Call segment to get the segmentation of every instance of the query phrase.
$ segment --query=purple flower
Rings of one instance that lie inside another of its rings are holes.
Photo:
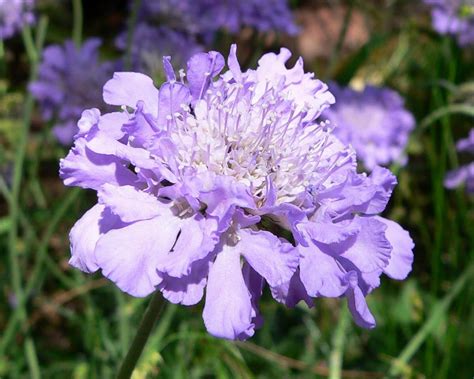
[[[147,20],[151,18],[165,19],[169,26],[175,28],[183,28],[192,35],[209,35],[220,29],[225,29],[235,34],[244,26],[252,27],[259,31],[279,31],[290,34],[298,32],[286,0],[242,0],[237,2],[208,0],[182,0],[178,2],[171,0],[156,1],[144,0],[141,15]]]
[[[474,162],[470,163],[462,166],[457,169],[451,171],[446,175],[444,183],[446,188],[451,189],[458,187],[465,183],[467,192],[474,193]],[[460,152],[464,152],[474,154],[474,129],[471,129],[468,137],[464,139],[459,140],[457,144],[457,150]]]
[[[225,64],[223,56],[214,51],[194,55],[187,63],[186,77],[182,71],[178,80],[168,56],[162,60],[167,81],[156,89],[150,77],[134,72],[117,72],[104,86],[104,100],[111,105],[120,106],[121,111],[101,115],[97,109],[84,110],[74,147],[59,165],[64,184],[97,190],[98,202],[74,226],[70,234],[72,255],[70,263],[85,272],[100,271],[121,289],[134,296],[146,296],[158,289],[169,302],[194,305],[205,296],[203,317],[207,330],[214,336],[231,339],[249,338],[263,322],[257,306],[264,287],[268,285],[275,300],[291,307],[302,299],[311,307],[315,296],[347,297],[357,324],[370,328],[375,324],[364,297],[377,286],[382,272],[396,279],[404,279],[411,269],[413,244],[407,232],[394,222],[379,217],[389,199],[396,180],[388,170],[376,167],[370,176],[356,173],[355,152],[339,141],[326,126],[315,121],[334,100],[326,85],[304,71],[301,58],[290,70],[285,65],[291,54],[287,49],[261,56],[256,70],[241,71],[234,44],[227,61],[230,70],[220,74]]]
[[[407,160],[404,151],[411,131],[415,125],[415,121],[413,115],[405,109],[403,99],[392,89],[368,86],[362,91],[357,91],[348,87],[342,88],[335,84],[331,84],[331,89],[337,100],[336,105],[332,107],[322,116],[328,118],[335,129],[334,133],[343,143],[352,145],[367,169],[371,170],[377,165],[388,165],[393,162],[405,164]]]
[[[0,8],[0,40],[8,38],[15,34],[20,29],[26,24],[32,24],[35,19],[33,14],[34,0],[2,0]]]
[[[173,58],[179,66],[183,66],[191,56],[203,50],[193,38],[185,33],[164,26],[160,27],[155,27],[141,21],[135,28],[131,45],[132,66],[134,70],[145,73],[154,78],[159,77],[164,78],[161,59],[164,56],[173,55]],[[116,40],[116,45],[120,50],[125,51],[127,47],[127,33],[121,33]]]
[[[474,43],[474,3],[470,0],[425,0],[425,3],[432,7],[432,23],[435,30],[439,33],[444,35],[446,34],[455,36],[459,44],[463,46]]]
[[[76,124],[84,108],[95,106],[101,106],[101,88],[113,71],[113,66],[111,62],[99,62],[99,53],[100,39],[92,38],[84,42],[78,49],[73,42],[69,40],[62,45],[51,45],[44,50],[41,64],[39,70],[39,76],[37,81],[31,83],[29,90],[39,102],[43,117],[47,121],[55,121],[53,131],[59,142],[65,145],[71,145],[73,137],[78,131]]]

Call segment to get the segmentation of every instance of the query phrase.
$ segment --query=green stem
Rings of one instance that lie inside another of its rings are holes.
[[[339,321],[333,336],[333,348],[330,355],[329,368],[329,379],[340,379],[341,377],[345,339],[350,321],[349,312],[347,308],[346,304],[342,304],[342,305],[339,317]]]
[[[27,338],[25,342],[25,350],[27,358],[27,360],[30,372],[30,378],[35,379],[40,379],[41,377],[40,369],[38,361],[35,347],[32,339],[31,338]]]
[[[135,27],[138,17],[138,13],[141,6],[141,0],[134,0],[132,5],[132,9],[128,23],[127,40],[126,44],[125,67],[126,70],[130,70],[132,65],[132,60],[131,53],[133,38]]]
[[[124,360],[123,361],[116,378],[119,379],[126,379],[130,378],[141,354],[150,335],[151,331],[163,308],[165,303],[160,292],[155,292],[146,310],[140,325],[128,352]]]
[[[118,288],[114,288],[114,292],[116,300],[116,307],[118,314],[118,328],[120,344],[122,354],[126,352],[129,345],[130,336],[129,319],[126,309],[126,302],[125,295]]]
[[[81,0],[73,0],[73,30],[72,37],[75,44],[78,49],[81,46],[83,29],[83,11],[82,4]]]
[[[10,227],[8,239],[9,262],[11,278],[11,283],[18,305],[17,309],[20,323],[26,323],[27,317],[25,308],[23,286],[21,276],[21,267],[17,248],[18,244],[20,205],[20,194],[26,150],[34,103],[32,96],[28,94],[25,102],[23,123],[19,134],[16,153],[14,160],[14,168],[11,193],[11,200],[9,203]],[[36,49],[30,28],[26,25],[22,31],[23,40],[30,63],[30,82],[36,80],[38,67],[38,53]],[[26,334],[24,347],[31,378],[40,378],[40,372],[33,339]]]

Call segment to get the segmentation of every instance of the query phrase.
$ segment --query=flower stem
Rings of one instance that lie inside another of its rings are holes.
[[[82,40],[83,18],[83,11],[82,4],[81,0],[73,0],[73,32],[72,34],[73,40],[77,48],[79,48],[81,44]]]
[[[164,307],[165,303],[160,292],[156,291],[154,294],[146,310],[137,332],[126,356],[122,363],[116,378],[119,379],[126,379],[130,378],[143,350],[155,323]]]
[[[350,321],[349,311],[343,302],[341,309],[339,317],[339,321],[334,334],[333,339],[333,348],[330,355],[329,372],[329,379],[340,379],[342,370],[343,358],[344,347],[347,331]]]

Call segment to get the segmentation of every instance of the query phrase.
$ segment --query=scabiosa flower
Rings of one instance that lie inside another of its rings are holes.
[[[100,90],[113,71],[113,64],[109,62],[99,62],[99,48],[101,41],[96,38],[90,38],[84,42],[82,46],[78,49],[71,40],[65,41],[63,45],[51,45],[44,50],[39,70],[38,80],[30,85],[29,90],[39,102],[43,117],[47,121],[56,121],[53,131],[59,142],[65,145],[71,145],[73,137],[78,131],[76,124],[84,107],[99,106],[102,102]]]
[[[433,28],[439,33],[455,36],[459,44],[462,46],[468,45],[474,43],[474,3],[470,0],[425,0],[425,3],[433,7],[431,12]]]
[[[172,55],[176,63],[179,67],[183,66],[192,55],[202,51],[202,47],[196,42],[194,38],[187,34],[164,26],[157,27],[149,25],[145,22],[141,22],[135,27],[131,47],[132,68],[136,71],[145,73],[154,78],[160,77],[163,79],[165,76],[162,69],[162,57]],[[127,33],[121,33],[116,40],[116,45],[120,50],[125,51],[127,47]]]
[[[343,88],[331,83],[331,90],[337,99],[336,105],[330,108],[323,116],[329,119],[334,126],[336,135],[344,144],[351,144],[367,169],[371,170],[378,165],[387,165],[393,162],[405,164],[407,159],[403,152],[408,141],[409,135],[415,124],[414,116],[404,108],[404,100],[392,89],[367,86],[361,92],[347,87]]]
[[[263,55],[256,70],[241,71],[233,45],[228,60],[229,71],[221,74],[225,59],[215,51],[195,55],[188,61],[186,75],[181,71],[178,79],[168,57],[162,59],[167,79],[157,90],[148,76],[131,72],[118,72],[104,85],[104,100],[111,105],[122,106],[121,111],[101,115],[97,108],[83,111],[74,147],[60,163],[60,174],[66,185],[94,189],[98,194],[98,203],[75,224],[70,234],[72,256],[69,263],[85,272],[100,271],[121,289],[134,296],[145,296],[158,289],[170,302],[193,306],[205,296],[203,316],[206,328],[214,336],[231,339],[246,339],[263,323],[257,306],[264,287],[268,285],[274,298],[290,307],[303,300],[312,305],[312,297],[345,297],[358,325],[373,327],[375,322],[365,302],[365,296],[377,286],[382,272],[396,279],[403,279],[411,269],[413,243],[408,234],[396,223],[378,216],[389,199],[396,180],[388,170],[376,167],[370,176],[356,173],[355,152],[334,137],[331,129],[315,121],[334,100],[326,85],[304,70],[301,58],[291,70],[284,65],[291,55],[287,49]]]
[[[451,171],[446,175],[444,183],[446,188],[451,189],[458,187],[463,184],[467,185],[466,186],[466,190],[470,193],[474,193],[474,162],[470,163],[462,166],[457,169]],[[468,137],[464,139],[459,140],[456,146],[458,151],[467,153],[474,154],[474,129],[471,129]]]
[[[225,29],[232,33],[236,33],[244,26],[252,27],[261,32],[278,31],[289,34],[295,34],[298,30],[295,24],[286,0],[242,0],[237,2],[209,0],[183,0],[178,2],[171,0],[165,0],[158,2],[150,0],[143,1],[141,16],[146,19],[155,18],[165,20],[173,28],[183,28],[191,34],[206,36],[215,32],[220,29]]]
[[[33,12],[34,4],[35,0],[2,0],[0,5],[0,40],[8,38],[13,35],[26,24],[32,24],[35,18]]]

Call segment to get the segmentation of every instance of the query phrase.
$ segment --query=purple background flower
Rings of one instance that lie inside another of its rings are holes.
[[[38,101],[44,120],[56,122],[53,131],[60,143],[67,145],[72,143],[74,135],[78,132],[77,123],[83,109],[94,106],[103,108],[100,89],[114,70],[113,64],[109,62],[101,62],[99,58],[99,48],[101,41],[96,38],[90,38],[78,49],[70,39],[61,45],[51,45],[44,50],[39,70],[38,80],[30,84],[29,90]]]
[[[474,162],[471,162],[456,169],[449,172],[448,173],[445,178],[445,187],[451,189],[458,187],[463,184],[467,185],[466,186],[466,190],[470,193],[474,193]],[[467,138],[459,140],[456,146],[458,151],[467,153],[474,154],[474,129],[471,129],[469,134]]]
[[[240,1],[192,0],[184,0],[180,1],[166,0],[160,1],[144,0],[141,15],[146,19],[153,18],[165,20],[169,27],[180,29],[184,28],[188,32],[194,35],[199,34],[205,36],[222,28],[234,33],[238,32],[241,27],[249,26],[263,32],[272,31],[278,31],[290,34],[295,34],[297,30],[290,10],[286,0],[244,0]]]
[[[455,36],[460,45],[464,46],[474,43],[474,3],[470,0],[425,0],[425,3],[432,7],[431,11],[433,28],[440,34],[447,34]]]
[[[323,114],[323,118],[327,118],[331,123],[335,133],[342,142],[353,146],[366,168],[371,170],[377,165],[388,165],[394,162],[406,164],[406,157],[404,152],[410,133],[415,125],[415,120],[411,113],[405,109],[403,99],[392,89],[367,86],[361,91],[354,90],[348,87],[344,88],[332,83],[330,88],[336,98],[336,104]]]
[[[15,34],[20,29],[26,24],[32,24],[35,18],[34,17],[33,10],[35,2],[34,0],[1,0],[0,7],[0,40],[8,38]]]

